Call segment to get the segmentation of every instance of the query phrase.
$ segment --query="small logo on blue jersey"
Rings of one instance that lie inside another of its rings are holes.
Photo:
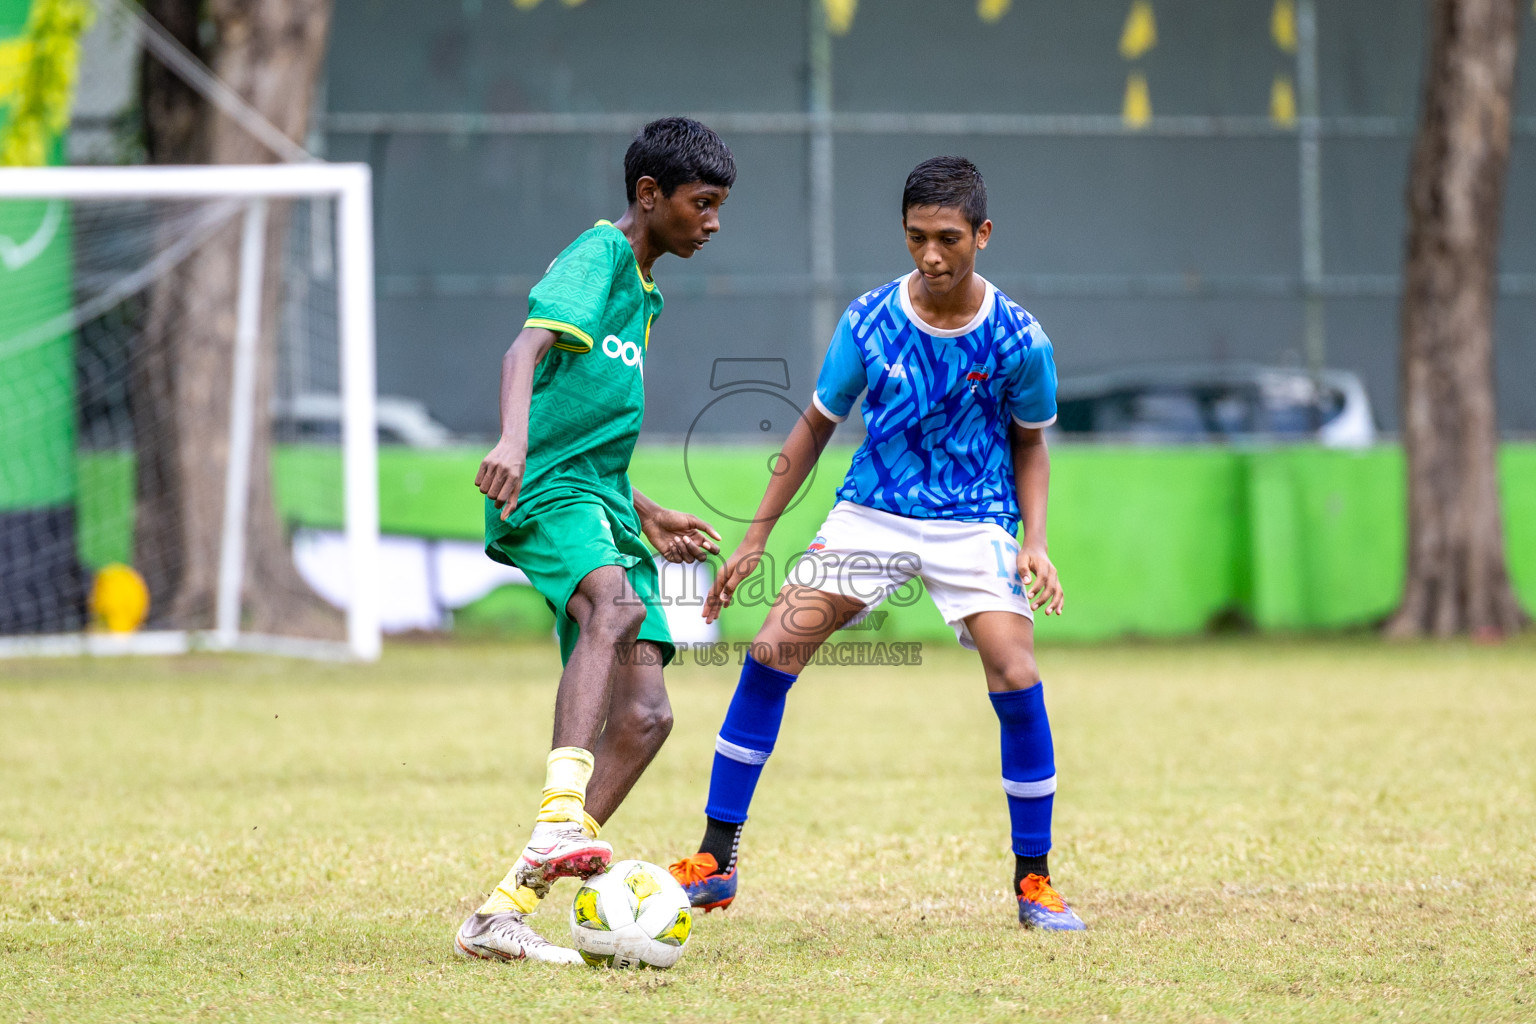
[[[970,382],[970,392],[974,394],[979,384],[983,383],[989,379],[990,373],[985,363],[975,363],[971,370],[966,376],[966,380]]]

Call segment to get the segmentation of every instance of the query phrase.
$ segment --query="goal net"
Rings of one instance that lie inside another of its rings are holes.
[[[370,183],[367,166],[318,164],[249,167],[0,169],[0,655],[256,650],[319,657],[376,658],[380,644],[376,576],[378,535]],[[318,532],[335,538],[339,556],[301,573],[293,549]]]

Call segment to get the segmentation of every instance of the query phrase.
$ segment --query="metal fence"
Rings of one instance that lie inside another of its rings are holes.
[[[799,389],[808,390],[836,314],[851,297],[900,273],[907,257],[895,245],[896,198],[913,153],[970,152],[987,173],[999,226],[1018,235],[1042,224],[1070,245],[1022,245],[984,261],[982,272],[1042,318],[1067,372],[1140,361],[1237,360],[1351,367],[1362,373],[1388,426],[1395,409],[1395,298],[1400,288],[1401,196],[1414,120],[1419,3],[1293,4],[1289,48],[1262,36],[1288,2],[1235,4],[1251,16],[1229,78],[1271,78],[1281,101],[1266,113],[1132,111],[1132,82],[1153,59],[1122,45],[1111,87],[1129,67],[1121,113],[975,109],[1041,102],[998,89],[947,87],[973,109],[926,110],[925,74],[972,75],[935,57],[929,38],[994,61],[998,48],[962,21],[963,5],[934,20],[911,2],[865,5],[887,19],[834,39],[819,1],[783,5],[773,29],[724,34],[714,64],[795,65],[786,75],[760,71],[761,94],[727,70],[633,91],[516,98],[522,105],[631,106],[639,109],[419,109],[453,96],[372,93],[346,33],[371,25],[373,45],[388,37],[441,62],[443,47],[495,79],[495,49],[452,33],[405,42],[413,21],[358,0],[340,0],[323,141],[331,155],[373,162],[383,203],[403,204],[417,213],[381,212],[380,299],[421,332],[391,338],[387,311],[381,325],[383,377],[413,388],[457,427],[494,424],[493,396],[466,413],[460,385],[432,381],[444,351],[488,369],[515,329],[521,301],[552,254],[591,220],[617,211],[620,158],[630,135],[651,116],[691,110],[736,147],[743,169],[721,238],[740,237],[724,267],[707,251],[688,265],[658,265],[669,314],[652,366],[677,382],[647,416],[654,431],[676,434],[710,396],[705,376],[689,370],[701,354],[774,354],[789,357]],[[617,7],[480,12],[465,20],[511,48],[506,60],[579,82],[592,67],[631,72],[618,46],[636,39]],[[1501,289],[1501,359],[1506,369],[1536,368],[1536,258],[1524,190],[1536,152],[1536,117],[1519,117]],[[1084,51],[1097,36],[1070,15],[1104,5],[1016,8],[1008,18],[1050,22]],[[1348,40],[1373,18],[1392,19],[1399,34],[1392,59],[1373,65]],[[860,75],[876,75],[882,41],[913,69],[910,88],[862,89]],[[642,7],[668,23],[708,10],[749,21],[745,5],[670,0]],[[1098,215],[1123,180],[1148,191],[1136,215],[1117,225]],[[1165,35],[1214,15],[1211,0],[1165,0]],[[1536,429],[1536,397],[1506,386],[1502,418],[1510,429]],[[1208,60],[1178,54],[1161,72],[1174,82],[1199,77]],[[462,327],[453,340],[423,349],[420,338],[443,316]],[[462,225],[459,243],[421,222],[432,207]],[[507,250],[530,249],[529,259],[480,246],[476,226],[502,232]],[[1062,92],[1068,105],[1114,106],[1099,95]],[[763,109],[790,96],[784,79],[799,84],[799,109]],[[456,94],[462,107],[486,105],[471,88]],[[1343,42],[1319,39],[1319,16]],[[1360,103],[1358,76],[1375,77]],[[1206,25],[1213,53],[1224,37]],[[1262,186],[1233,185],[1244,174]],[[744,227],[731,222],[745,202]]]

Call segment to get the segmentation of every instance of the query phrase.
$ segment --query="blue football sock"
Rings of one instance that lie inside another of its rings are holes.
[[[1056,782],[1052,739],[1043,696],[1043,683],[1022,690],[990,693],[990,698],[1000,723],[1003,784],[1010,812],[1013,849],[1018,857],[1043,858],[1051,848],[1051,820]]]
[[[761,664],[749,655],[745,661],[739,681],[717,739],[706,809],[707,816],[718,821],[738,824],[746,821],[749,805],[764,764],[773,750],[781,724],[788,691],[797,677]]]

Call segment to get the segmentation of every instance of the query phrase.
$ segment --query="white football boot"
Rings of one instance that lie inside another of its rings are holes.
[[[472,914],[460,928],[455,938],[455,953],[467,958],[503,961],[527,960],[546,963],[579,964],[584,961],[576,950],[557,945],[542,937],[527,924],[524,914],[516,911],[490,914]]]
[[[539,822],[535,824],[529,841],[515,867],[517,885],[530,887],[542,900],[556,879],[564,877],[584,878],[606,871],[612,856],[612,845],[591,837],[579,822]]]

